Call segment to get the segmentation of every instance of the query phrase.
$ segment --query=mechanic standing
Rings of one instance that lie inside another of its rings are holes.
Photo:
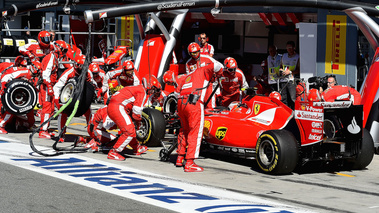
[[[175,92],[179,94],[178,101],[178,113],[181,123],[181,127],[178,137],[178,146],[177,151],[178,155],[176,163],[176,166],[183,166],[184,157],[186,161],[184,168],[184,172],[202,172],[203,168],[195,164],[194,160],[199,156],[200,147],[203,135],[204,117],[204,99],[207,91],[206,88],[209,83],[212,79],[214,75],[220,76],[222,71],[222,65],[219,63],[213,63],[203,67],[199,67],[177,81],[178,86],[175,91]]]
[[[153,95],[160,94],[161,90],[161,86],[156,77],[152,75],[149,79],[143,78],[142,81],[144,85],[131,86],[125,87],[116,93],[112,96],[108,105],[108,114],[109,118],[113,120],[120,129],[121,133],[119,138],[113,147],[108,154],[108,159],[123,161],[125,158],[121,153],[125,148],[129,144],[133,149],[135,154],[140,153],[146,152],[147,148],[146,146],[141,146],[136,139],[136,133],[135,126],[139,126],[142,119],[141,115],[143,109],[143,105],[147,98],[147,95]],[[133,120],[135,123],[134,125]]]
[[[219,62],[213,58],[208,55],[200,54],[200,47],[197,43],[193,42],[189,44],[188,49],[188,53],[189,53],[191,57],[186,63],[186,72],[187,74],[193,72],[199,68],[202,67],[209,65],[213,66],[216,71],[215,67],[223,67],[223,65]],[[207,86],[207,91],[204,100],[204,102],[208,100],[213,90],[216,89],[216,85],[212,83],[215,80],[213,79],[212,78]],[[216,107],[216,96],[214,95],[211,100],[210,103],[205,106],[205,108],[211,108],[211,109]],[[218,88],[215,94],[218,95],[220,94],[220,90]]]
[[[208,43],[209,39],[205,33],[201,33],[199,38],[200,44],[201,42],[200,46],[201,44],[200,54],[205,55],[209,55],[211,57],[215,56],[214,55],[214,49],[213,45],[212,45]]]
[[[230,103],[234,101],[238,101],[240,97],[242,94],[241,89],[244,88],[248,88],[249,86],[243,73],[238,67],[237,63],[235,59],[231,57],[229,57],[224,60],[224,67],[221,79],[221,95],[220,97],[221,101],[221,105],[225,107],[228,107]]]
[[[40,86],[39,95],[40,105],[42,106],[41,115],[41,119],[40,123],[43,123],[50,118],[51,115],[54,111],[54,107],[53,98],[54,94],[53,87],[57,81],[58,61],[58,55],[54,50],[47,55],[43,58],[42,63],[42,82]],[[49,122],[41,127],[39,134],[39,138],[52,139],[50,138],[56,134],[48,131]]]
[[[294,77],[294,76],[298,76],[300,75],[299,54],[295,52],[295,43],[292,41],[288,41],[286,45],[287,53],[283,54],[281,62],[281,67],[279,71],[281,72],[281,76],[283,76],[284,77],[280,79],[280,86],[282,98],[282,102],[291,108],[294,109],[294,105],[296,98],[296,83]]]

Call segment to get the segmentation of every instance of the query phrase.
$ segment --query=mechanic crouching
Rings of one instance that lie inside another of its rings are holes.
[[[200,147],[203,135],[204,117],[204,98],[207,91],[207,87],[215,72],[218,77],[222,74],[222,63],[215,63],[202,67],[198,67],[194,70],[183,77],[177,80],[177,87],[174,91],[179,94],[178,103],[178,114],[180,118],[182,128],[180,129],[178,137],[178,146],[177,151],[178,155],[176,163],[176,166],[180,167],[183,166],[184,158],[186,161],[184,167],[184,172],[202,172],[203,168],[195,164],[194,160],[199,156]]]
[[[161,93],[161,86],[156,77],[152,75],[149,79],[143,78],[142,81],[143,85],[131,86],[125,87],[119,91],[114,94],[111,98],[108,107],[108,114],[109,118],[113,120],[120,129],[121,133],[120,137],[116,142],[112,149],[108,152],[108,159],[123,161],[125,158],[121,153],[125,148],[129,144],[133,149],[135,154],[142,153],[147,151],[147,147],[139,145],[136,139],[136,133],[135,126],[139,126],[142,119],[141,115],[143,109],[143,105],[147,98],[147,95],[155,95]]]

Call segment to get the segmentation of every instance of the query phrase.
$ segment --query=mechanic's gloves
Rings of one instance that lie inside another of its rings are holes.
[[[133,113],[132,116],[132,118],[136,121],[141,121],[142,120],[141,115],[138,115]]]
[[[54,95],[53,86],[52,88],[51,84],[47,84],[46,86],[47,88],[47,92],[49,96],[53,96]]]
[[[30,52],[28,52],[27,55],[30,59],[31,60],[32,60],[36,57]]]
[[[102,93],[103,93],[102,89],[99,89],[97,93],[97,96],[98,98],[101,97]]]

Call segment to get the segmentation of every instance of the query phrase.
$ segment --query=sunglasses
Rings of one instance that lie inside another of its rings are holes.
[[[207,38],[205,37],[200,37],[200,39],[205,40]]]

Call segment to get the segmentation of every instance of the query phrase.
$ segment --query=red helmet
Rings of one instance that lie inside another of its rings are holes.
[[[15,60],[14,65],[18,67],[19,66],[25,67],[27,66],[27,62],[23,56],[17,56]]]
[[[270,93],[269,96],[270,98],[274,98],[280,101],[281,101],[282,98],[279,92],[275,91],[274,91]]]
[[[321,96],[319,90],[313,88],[309,90],[308,97],[307,96],[308,100],[309,101],[316,102],[321,101]]]
[[[46,48],[47,47],[50,45],[51,38],[51,34],[47,31],[41,31],[40,33],[39,31],[38,37],[38,41],[39,45]]]
[[[200,48],[199,44],[195,43],[197,42],[193,42],[189,44],[188,48],[188,52],[190,56],[194,59],[198,59],[200,55]]]
[[[235,59],[231,57],[229,57],[225,59],[224,62],[224,66],[227,71],[231,72],[235,72],[235,71],[237,67],[237,63]]]
[[[86,59],[85,55],[79,54],[81,55],[77,55],[75,58],[74,63],[74,68],[77,69],[79,69],[77,68],[81,69],[85,61],[85,57]]]
[[[99,73],[100,72],[100,68],[98,63],[91,63],[89,66],[89,70],[93,73]]]
[[[154,75],[150,75],[148,74],[142,79],[143,85],[147,90],[153,90],[154,93],[159,93],[162,88],[161,85],[158,80]]]
[[[133,76],[134,69],[134,65],[132,61],[128,60],[127,60],[125,61],[124,61],[122,65],[124,73],[128,76],[131,77]]]
[[[165,72],[163,76],[163,82],[167,84],[170,84],[171,85],[175,83],[175,75],[174,71],[170,70],[169,70]]]

